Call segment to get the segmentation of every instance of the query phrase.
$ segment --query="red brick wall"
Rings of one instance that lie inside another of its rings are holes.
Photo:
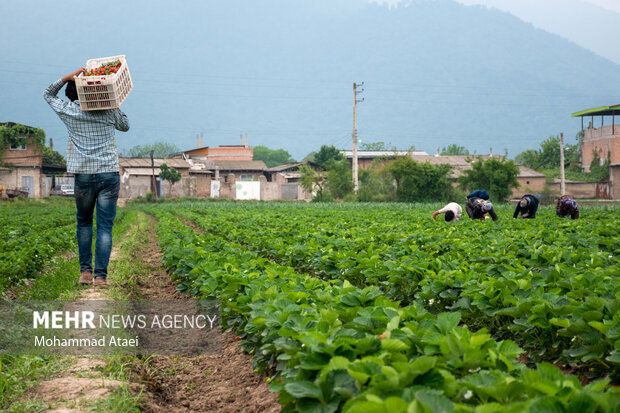
[[[214,160],[253,160],[253,148],[248,148],[239,146],[223,147],[219,147],[209,148],[207,153],[207,157]]]
[[[33,165],[41,166],[41,148],[35,148],[35,145],[31,144],[27,145],[25,150],[15,150],[7,149],[3,158],[3,161],[17,166],[22,165],[32,166]]]
[[[596,150],[600,158],[607,159],[608,153],[611,155],[611,164],[620,164],[620,125],[615,125],[614,130],[615,134],[612,136],[612,126],[606,126],[596,129],[589,129],[585,131],[582,148],[582,165],[585,171],[589,171],[593,156],[593,150]]]

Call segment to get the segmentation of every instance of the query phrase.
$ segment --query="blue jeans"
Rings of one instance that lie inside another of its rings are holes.
[[[79,258],[81,271],[93,272],[92,261],[93,212],[96,205],[96,214],[97,228],[95,252],[95,265],[94,276],[106,278],[109,259],[112,247],[112,229],[116,213],[116,205],[120,188],[120,179],[118,171],[111,173],[89,174],[75,174],[75,182],[74,189],[77,212],[77,237],[79,253]]]

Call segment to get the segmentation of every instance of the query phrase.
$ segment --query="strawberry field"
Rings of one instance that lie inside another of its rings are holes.
[[[242,203],[188,203],[151,206],[146,209],[158,219],[158,236],[166,265],[183,294],[220,299],[225,326],[238,331],[243,348],[253,354],[255,367],[268,375],[285,411],[319,412],[496,411],[615,411],[620,403],[619,381],[620,369],[620,290],[618,257],[620,218],[617,209],[584,207],[582,220],[558,220],[551,208],[541,210],[536,220],[512,220],[509,207],[499,208],[500,222],[462,220],[454,225],[429,219],[436,205],[318,205]]]
[[[0,203],[0,289],[17,283],[23,279],[31,278],[41,271],[46,262],[56,254],[63,253],[76,245],[75,236],[75,209],[73,205],[65,200],[56,200],[50,204],[32,203],[23,203],[17,206],[7,203]]]
[[[114,243],[126,250],[125,243],[149,231],[155,251],[158,243],[163,259],[162,277],[173,281],[180,293],[197,298],[216,298],[221,304],[223,326],[237,337],[237,343],[252,356],[252,368],[271,384],[283,412],[523,412],[619,412],[620,398],[620,264],[619,207],[581,207],[581,220],[559,220],[550,206],[541,208],[535,220],[512,220],[512,207],[498,206],[499,222],[463,220],[448,224],[430,216],[441,205],[381,204],[328,204],[201,202],[167,202],[155,204],[134,204],[118,210]],[[1,205],[0,272],[3,289],[43,275],[54,257],[75,250],[75,211],[71,200],[52,200]],[[130,251],[132,270],[122,273],[128,258],[116,258],[112,282],[123,286],[143,264],[137,251]],[[65,289],[76,281],[64,280]]]

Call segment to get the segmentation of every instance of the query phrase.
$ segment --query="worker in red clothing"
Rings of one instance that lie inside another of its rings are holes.
[[[563,195],[557,200],[556,207],[556,215],[562,218],[569,216],[574,220],[579,218],[579,214],[578,205],[576,201],[572,197],[568,195]]]

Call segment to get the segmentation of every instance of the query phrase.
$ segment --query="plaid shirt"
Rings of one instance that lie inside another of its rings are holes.
[[[67,172],[73,173],[94,174],[119,171],[118,152],[115,137],[115,129],[122,131],[129,131],[129,123],[126,115],[119,109],[92,111],[81,111],[78,101],[71,102],[60,99],[57,95],[65,83],[59,79],[50,85],[45,91],[43,97],[67,127],[69,135],[67,153]]]

